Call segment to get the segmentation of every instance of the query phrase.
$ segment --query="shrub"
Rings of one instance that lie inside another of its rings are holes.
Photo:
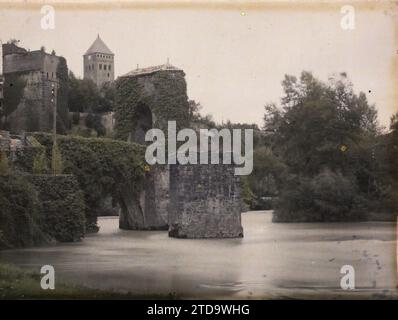
[[[33,175],[28,177],[38,192],[38,198],[41,202],[42,230],[47,234],[58,241],[65,242],[77,241],[84,237],[85,232],[84,199],[83,194],[79,188],[78,183],[75,177],[71,175]]]
[[[94,129],[97,133],[98,136],[103,136],[106,134],[106,130],[101,121],[101,116],[98,114],[93,113],[89,113],[86,118],[85,121],[85,126],[86,124],[87,128]]]
[[[340,173],[336,173],[326,170],[312,178],[291,176],[286,185],[277,203],[277,208],[274,214],[273,221],[277,222],[310,221],[342,221],[357,220],[360,218],[354,209],[360,205],[360,197],[358,193],[356,182],[353,178],[347,178]]]
[[[33,162],[33,166],[32,170],[33,174],[44,174],[48,173],[48,168],[46,155],[44,151],[42,151],[34,157]]]
[[[63,166],[62,155],[58,148],[57,144],[53,144],[52,151],[52,172],[54,175],[58,175],[63,173]]]
[[[120,191],[125,189],[127,186],[137,193],[142,189],[142,182],[144,175],[144,151],[143,147],[130,143],[102,138],[85,138],[74,136],[58,136],[57,141],[58,147],[63,157],[64,169],[64,173],[75,175],[84,194],[85,202],[86,231],[91,232],[99,230],[96,224],[97,218],[97,212],[103,198],[110,194],[114,199],[118,199]],[[50,154],[52,146],[52,138],[50,134],[42,133],[37,133],[33,135],[46,147],[48,156]]]
[[[35,139],[31,136],[28,136],[27,139],[30,145],[16,151],[16,156],[13,160],[13,168],[20,171],[25,172],[32,173],[34,169],[33,169],[35,158],[37,162],[39,156],[44,153],[45,154],[46,149]]]
[[[42,222],[40,216],[40,209],[41,207],[34,188],[26,179],[18,175],[1,175],[0,180],[0,248],[29,246],[42,243],[49,239],[45,235],[41,230],[40,226]]]
[[[0,150],[0,175],[5,175],[10,173],[10,170],[8,158],[6,152]]]

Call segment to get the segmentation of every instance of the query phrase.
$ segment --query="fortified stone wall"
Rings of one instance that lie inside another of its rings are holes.
[[[4,105],[2,113],[0,126],[12,132],[19,133],[26,131],[51,131],[53,126],[53,118],[54,104],[57,104],[57,131],[62,134],[69,126],[67,110],[67,68],[65,59],[52,54],[48,54],[43,51],[35,51],[29,52],[14,45],[8,49],[4,48],[10,44],[3,45],[3,66],[5,82],[4,85]],[[53,87],[55,91],[53,96],[52,91]]]

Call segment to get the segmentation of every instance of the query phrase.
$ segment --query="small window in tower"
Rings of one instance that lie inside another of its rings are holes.
[[[49,75],[47,71],[47,75],[46,73],[47,76],[47,80],[49,77]]]
[[[107,75],[109,79],[110,75],[110,74],[108,73]]]
[[[99,64],[99,69],[102,70],[102,64]]]
[[[108,68],[108,70],[111,70],[111,65],[109,65]]]
[[[107,67],[105,63],[104,66],[104,70],[108,69],[105,67]]]

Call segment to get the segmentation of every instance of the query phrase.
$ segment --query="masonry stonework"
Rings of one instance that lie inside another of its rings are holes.
[[[44,131],[48,132],[52,130],[53,124],[54,104],[57,108],[57,131],[61,133],[65,132],[69,125],[68,118],[67,93],[67,74],[68,72],[65,59],[54,54],[48,54],[43,50],[29,51],[12,44],[3,44],[4,99],[4,107],[0,116],[0,126],[12,132],[19,133],[26,131]]]
[[[123,192],[121,201],[120,228],[146,230],[168,228],[170,237],[187,238],[220,238],[243,237],[243,230],[241,225],[240,202],[240,192],[239,177],[234,175],[235,171],[235,165],[213,164],[193,164],[183,165],[159,165],[147,166],[145,184],[143,190],[138,198],[127,188]],[[135,70],[119,78],[116,83],[117,93],[117,100],[115,110],[115,134],[119,139],[128,140],[145,145],[145,134],[149,129],[156,128],[160,129],[167,135],[168,121],[175,121],[177,130],[189,127],[189,108],[184,71],[167,64],[159,66]]]
[[[228,164],[193,164],[183,165],[178,164],[174,165],[170,165],[170,188],[169,227],[169,236],[179,238],[228,238],[243,237],[243,229],[241,223],[240,200],[240,192],[239,176],[234,176],[234,165]]]
[[[168,121],[173,120],[177,122],[177,127],[183,128],[188,126],[188,98],[186,92],[185,74],[182,70],[170,65],[159,66],[135,70],[119,78],[116,83],[117,93],[117,101],[115,109],[115,133],[118,138],[146,145],[145,134],[149,129],[158,128],[167,133]],[[168,230],[169,178],[169,169],[167,165],[148,166],[144,187],[138,201],[128,189],[124,190],[121,201],[120,228],[124,229],[157,230],[161,229]]]

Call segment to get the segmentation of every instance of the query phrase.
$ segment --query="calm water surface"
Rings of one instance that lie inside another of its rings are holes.
[[[357,297],[383,298],[396,297],[397,252],[396,247],[396,224],[383,222],[349,223],[306,223],[276,224],[271,222],[271,211],[258,211],[241,214],[245,238],[237,239],[194,240],[169,238],[166,231],[128,231],[118,230],[118,217],[99,218],[100,232],[86,237],[83,242],[26,249],[0,251],[0,261],[16,264],[24,268],[34,268],[39,270],[42,265],[49,264],[55,267],[56,275],[64,280],[96,288],[147,294],[156,293],[176,293],[184,297],[238,298],[317,297],[335,298],[344,297]],[[354,266],[356,274],[356,291],[349,292],[340,290],[340,268],[346,264]]]

